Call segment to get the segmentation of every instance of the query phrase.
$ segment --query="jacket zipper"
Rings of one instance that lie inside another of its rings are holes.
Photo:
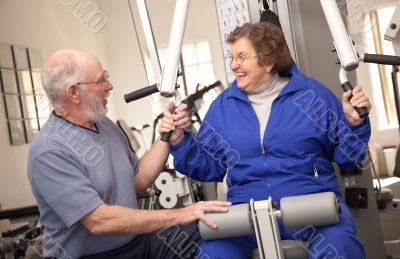
[[[232,187],[232,184],[230,176],[228,174],[229,170],[226,170],[226,180],[228,188]]]
[[[260,139],[261,153],[264,154],[265,154],[265,149],[261,140]]]
[[[227,181],[228,179],[228,187],[232,187],[231,177],[230,179],[229,175]]]
[[[318,170],[315,162],[313,162],[314,172],[314,177],[317,178],[318,178],[319,174],[318,176]]]

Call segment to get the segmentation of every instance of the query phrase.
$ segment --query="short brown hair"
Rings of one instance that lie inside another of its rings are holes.
[[[271,64],[275,64],[271,72],[275,73],[287,69],[293,62],[282,30],[277,26],[267,22],[262,22],[254,24],[247,23],[240,27],[235,28],[228,36],[226,41],[231,44],[241,38],[246,38],[250,40],[256,52],[259,65]]]

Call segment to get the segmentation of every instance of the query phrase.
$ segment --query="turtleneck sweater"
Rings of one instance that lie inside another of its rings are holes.
[[[264,134],[268,120],[270,115],[272,104],[273,102],[280,92],[288,82],[289,78],[284,77],[280,77],[277,72],[269,81],[262,85],[252,92],[247,94],[249,100],[251,105],[254,110],[259,122],[260,126],[260,140],[262,144],[263,142]]]

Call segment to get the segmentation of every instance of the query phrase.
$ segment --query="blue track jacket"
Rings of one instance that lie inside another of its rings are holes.
[[[198,181],[222,181],[227,172],[228,198],[233,204],[249,202],[250,199],[263,200],[271,196],[273,200],[278,201],[283,197],[328,191],[334,191],[340,198],[340,188],[331,162],[335,161],[342,169],[363,161],[370,135],[370,123],[367,117],[361,125],[352,126],[347,122],[341,103],[333,93],[319,82],[302,75],[294,65],[280,76],[290,77],[290,80],[273,102],[269,119],[265,130],[263,144],[260,137],[259,122],[245,92],[239,89],[234,81],[232,85],[217,97],[208,111],[197,135],[186,133],[183,140],[171,148],[175,168],[180,172]]]

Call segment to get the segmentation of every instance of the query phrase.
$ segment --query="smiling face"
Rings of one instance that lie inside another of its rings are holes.
[[[260,65],[258,62],[257,54],[250,40],[244,37],[242,37],[233,42],[231,46],[231,54],[233,58],[230,66],[232,71],[234,72],[237,83],[238,88],[239,88],[247,93],[250,93],[254,91],[259,87],[269,81],[273,76],[270,72],[272,67],[271,65]]]

